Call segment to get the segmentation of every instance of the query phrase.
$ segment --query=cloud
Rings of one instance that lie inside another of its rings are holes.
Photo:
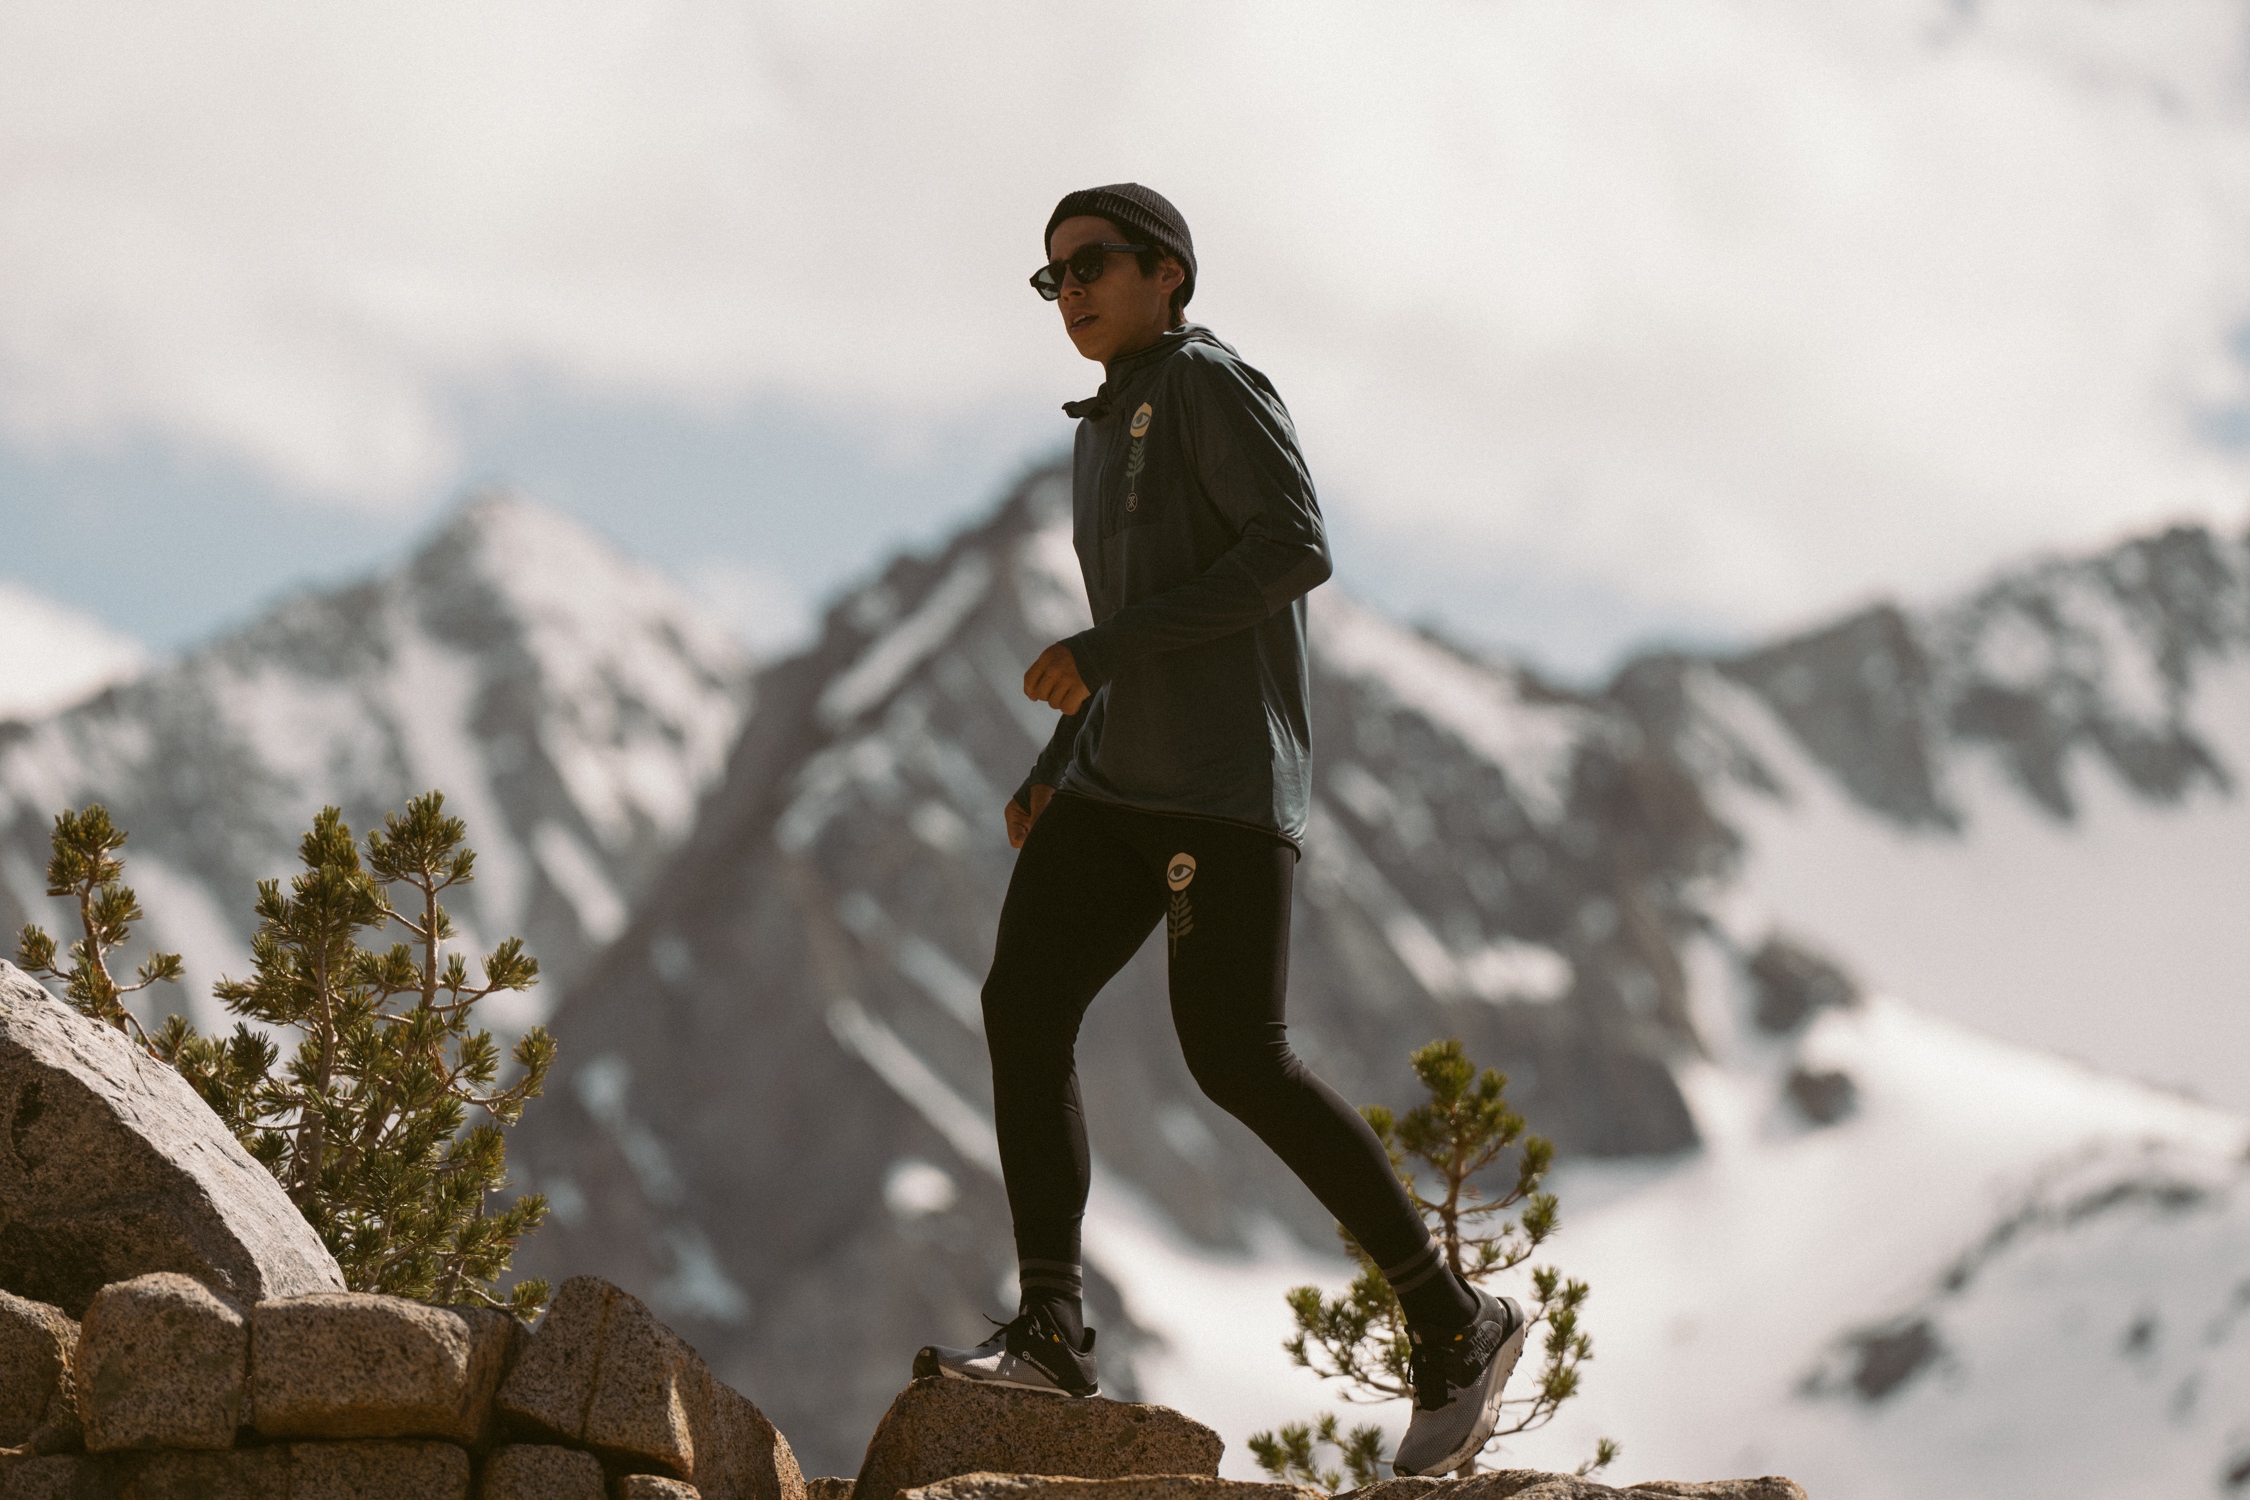
[[[2173,511],[2237,517],[2250,454],[2210,438],[2246,400],[2228,338],[2250,315],[2250,116],[2242,90],[2245,11],[2221,0],[1878,0],[1824,8],[1754,0],[1403,0],[1399,3],[867,4],[126,5],[19,0],[0,19],[0,425],[16,444],[60,450],[150,436],[259,467],[314,504],[418,504],[459,477],[458,397],[530,379],[582,395],[716,412],[777,397],[900,444],[1013,402],[1046,406],[1090,383],[1023,284],[1047,207],[1066,188],[1127,176],[1158,184],[1190,214],[1204,267],[1195,309],[1277,378],[1335,507],[1455,563],[1611,581],[1698,614],[1768,624],[1855,590],[1931,587],[2016,547],[2080,540]]]

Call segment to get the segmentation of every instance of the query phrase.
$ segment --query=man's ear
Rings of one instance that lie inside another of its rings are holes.
[[[1186,276],[1183,264],[1176,258],[1169,255],[1160,257],[1157,275],[1160,286],[1167,296],[1184,284]]]

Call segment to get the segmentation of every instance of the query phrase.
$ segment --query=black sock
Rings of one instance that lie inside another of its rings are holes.
[[[1059,1261],[1019,1259],[1020,1312],[1029,1312],[1036,1305],[1045,1307],[1074,1350],[1083,1344],[1082,1270],[1077,1264]]]
[[[1478,1302],[1463,1280],[1451,1271],[1438,1244],[1433,1240],[1421,1252],[1393,1267],[1381,1268],[1398,1299],[1411,1329],[1446,1334],[1467,1325],[1475,1316]]]

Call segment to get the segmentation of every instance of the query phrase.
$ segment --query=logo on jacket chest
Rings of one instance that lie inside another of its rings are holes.
[[[1125,507],[1128,513],[1138,512],[1137,485],[1146,463],[1146,438],[1153,421],[1153,405],[1144,401],[1135,411],[1129,425],[1130,444],[1125,471],[1125,481],[1128,492]]]

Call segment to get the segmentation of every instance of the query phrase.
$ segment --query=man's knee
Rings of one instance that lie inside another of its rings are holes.
[[[1285,1042],[1264,1036],[1261,1030],[1212,1029],[1182,1035],[1183,1056],[1198,1086],[1211,1102],[1246,1123],[1289,1086],[1291,1055]]]
[[[1034,977],[996,964],[980,994],[986,1041],[995,1070],[1060,1066],[1066,1072],[1071,1067],[1076,1033],[1074,1008],[1059,1001],[1050,984],[1041,986]]]

